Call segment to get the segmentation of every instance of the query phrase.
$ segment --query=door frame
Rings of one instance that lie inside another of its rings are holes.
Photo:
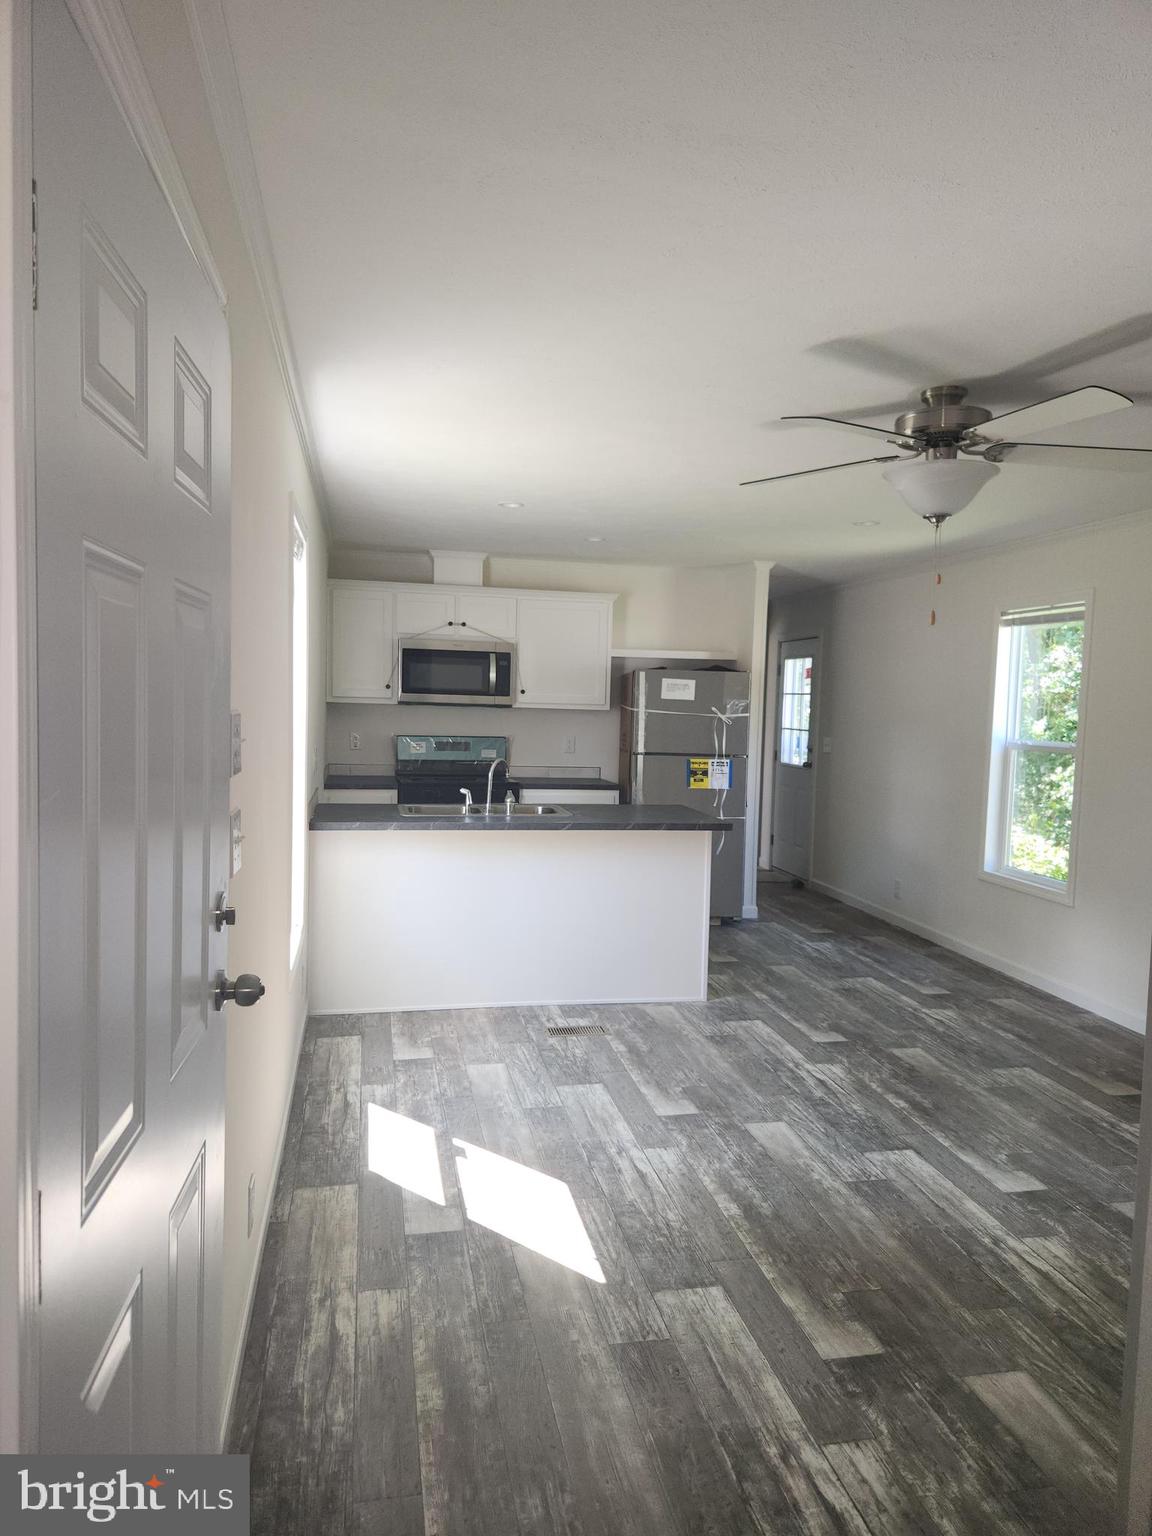
[[[820,715],[823,655],[823,637],[818,632],[795,635],[781,635],[776,642],[775,696],[772,717],[772,734],[770,751],[766,751],[766,758],[771,767],[771,781],[767,789],[767,825],[769,837],[767,849],[762,849],[761,867],[771,870],[775,831],[775,796],[777,785],[778,751],[781,711],[783,647],[796,644],[809,644],[813,646],[817,669],[815,686],[813,690],[810,726],[810,740],[812,751],[812,814],[809,828],[808,847],[809,878],[804,884],[811,884],[814,852],[815,816],[820,754],[818,728]]]
[[[0,207],[12,236],[0,253],[0,391],[13,406],[0,454],[0,652],[5,662],[0,677],[0,873],[0,1041],[17,1068],[0,1087],[4,1141],[0,1153],[0,1255],[0,1418],[0,1453],[34,1449],[38,1432],[39,1370],[37,1163],[39,1094],[36,701],[35,518],[32,407],[32,285],[31,0],[0,0]]]

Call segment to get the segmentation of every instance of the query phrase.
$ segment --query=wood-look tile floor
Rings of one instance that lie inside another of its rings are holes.
[[[713,931],[712,1000],[700,1005],[450,1012],[315,1019],[308,1028],[236,1410],[232,1448],[252,1451],[255,1536],[547,1536],[794,1536],[835,1533],[1055,1536],[1107,1531],[1114,1492],[1142,1040],[1125,1031],[811,893],[767,885],[760,922]],[[465,1211],[457,1159],[483,1159],[481,1148],[564,1181],[607,1281],[603,1285],[484,1226]],[[367,1167],[366,1127],[375,1105],[435,1129],[445,1203],[405,1190]],[[552,1035],[550,1027],[602,1024],[604,1033]]]

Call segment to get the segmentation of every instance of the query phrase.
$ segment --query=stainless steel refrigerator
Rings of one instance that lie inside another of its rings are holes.
[[[620,778],[629,802],[636,804],[675,804],[701,809],[735,822],[729,832],[713,835],[711,914],[722,918],[741,918],[743,906],[748,735],[749,675],[745,672],[650,669],[633,672],[623,677]]]

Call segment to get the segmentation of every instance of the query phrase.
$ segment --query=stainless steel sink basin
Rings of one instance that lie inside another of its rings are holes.
[[[450,819],[455,817],[475,819],[488,819],[495,822],[532,817],[570,818],[571,812],[554,805],[535,805],[515,804],[509,808],[494,805],[490,813],[482,806],[466,806],[462,804],[409,804],[398,807],[401,816],[435,819]]]

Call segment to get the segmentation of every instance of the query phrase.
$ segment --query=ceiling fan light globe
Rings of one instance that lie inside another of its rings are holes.
[[[982,488],[1000,472],[998,466],[980,458],[950,459],[924,459],[918,458],[893,464],[883,471],[883,477],[918,515],[926,518],[951,516],[969,505]]]

